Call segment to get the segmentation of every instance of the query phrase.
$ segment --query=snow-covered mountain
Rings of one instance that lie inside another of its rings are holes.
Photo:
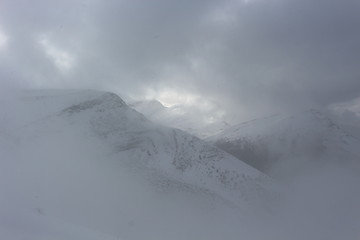
[[[239,124],[228,129],[219,134],[206,139],[220,148],[232,154],[258,169],[268,173],[274,174],[273,170],[279,171],[283,174],[291,174],[305,167],[314,166],[324,161],[340,163],[344,163],[350,161],[359,161],[360,157],[360,141],[342,129],[342,127],[333,121],[325,111],[310,110],[294,114],[280,114],[262,119],[257,119]]]
[[[145,100],[130,103],[130,106],[146,116],[148,118],[155,122],[162,124],[169,127],[176,128],[180,129],[196,136],[202,139],[216,134],[221,132],[230,126],[228,123],[220,118],[215,118],[212,116],[208,116],[209,114],[199,112],[198,108],[189,106],[181,105],[175,105],[170,107],[166,107],[156,100],[151,100],[147,101]]]
[[[260,172],[232,156],[198,138],[179,130],[163,127],[149,121],[141,114],[131,108],[119,97],[112,93],[89,91],[42,90],[21,92],[1,102],[0,135],[0,190],[1,198],[0,213],[6,213],[0,219],[2,235],[8,239],[20,239],[23,235],[31,239],[47,239],[51,236],[57,239],[90,239],[85,236],[113,236],[113,240],[118,236],[131,239],[165,239],[183,239],[181,235],[186,227],[192,228],[201,220],[186,215],[195,210],[182,207],[179,199],[185,199],[191,196],[191,201],[199,200],[199,206],[216,203],[220,205],[243,210],[263,200],[266,193],[271,187],[270,180]],[[66,232],[64,237],[52,236],[51,233],[65,230],[75,234],[73,238]],[[74,229],[74,225],[90,230],[80,237]],[[52,226],[49,234],[44,230],[50,222],[64,222],[64,225]],[[181,229],[177,228],[177,221],[185,222]],[[171,201],[165,201],[160,196],[166,195]],[[206,239],[218,238],[210,233]],[[11,237],[14,232],[21,237]],[[186,239],[197,239],[189,236]],[[90,234],[95,231],[100,234]]]

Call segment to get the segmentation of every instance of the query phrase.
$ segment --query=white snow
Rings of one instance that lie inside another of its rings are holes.
[[[185,239],[194,239],[200,234],[203,239],[218,239],[215,234],[218,230],[211,227],[205,219],[210,219],[216,226],[229,227],[225,220],[228,216],[214,218],[216,209],[230,209],[235,215],[240,216],[260,201],[265,201],[266,192],[272,187],[271,180],[258,171],[226,153],[193,136],[179,130],[162,127],[149,121],[141,114],[130,108],[116,94],[92,91],[43,90],[22,92],[1,102],[0,135],[0,214],[0,238],[14,240],[29,239],[184,239],[185,228],[193,234]]]
[[[207,140],[216,144],[224,149],[243,149],[248,151],[247,153],[239,151],[235,153],[245,161],[257,160],[256,156],[260,157],[264,160],[268,160],[269,167],[272,168],[280,166],[286,168],[281,170],[288,173],[293,172],[288,168],[293,168],[298,170],[305,165],[314,167],[317,161],[336,161],[342,163],[349,161],[358,161],[360,157],[360,141],[355,137],[343,130],[341,126],[331,119],[326,112],[317,110],[309,110],[293,114],[280,114],[262,119],[257,119],[239,124],[228,129],[214,136],[209,137]],[[246,159],[245,155],[250,157]]]

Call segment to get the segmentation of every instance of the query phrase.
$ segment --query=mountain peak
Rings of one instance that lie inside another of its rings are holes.
[[[100,96],[90,100],[87,100],[78,104],[73,105],[64,109],[62,112],[65,113],[71,113],[69,114],[75,113],[89,109],[98,107],[100,105],[105,105],[107,109],[108,108],[110,109],[119,108],[127,105],[126,104],[118,95],[110,92],[106,92],[101,95]],[[101,111],[101,109],[99,110],[97,111]]]
[[[13,106],[8,115],[14,120],[12,128],[17,131],[9,131],[15,138],[28,139],[32,142],[38,141],[37,149],[43,147],[45,143],[49,143],[57,152],[71,153],[66,143],[73,143],[75,138],[85,147],[86,153],[94,151],[94,154],[100,154],[99,161],[106,159],[120,163],[127,167],[153,178],[155,173],[161,177],[160,181],[170,181],[200,188],[213,193],[235,204],[248,202],[242,195],[256,196],[258,191],[248,191],[246,187],[257,186],[259,181],[264,182],[263,189],[268,189],[265,183],[269,181],[263,174],[219,149],[191,135],[181,131],[159,126],[149,121],[141,114],[126,105],[124,101],[114,93],[94,91],[45,91],[28,92],[15,104],[9,103]],[[39,150],[38,153],[48,153]],[[52,158],[46,155],[45,159]],[[76,147],[74,154],[78,151]]]

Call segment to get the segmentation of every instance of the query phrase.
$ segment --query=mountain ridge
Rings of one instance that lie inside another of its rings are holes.
[[[262,119],[256,119],[238,124],[229,128],[218,134],[205,139],[214,144],[260,170],[268,173],[273,166],[282,162],[289,162],[293,161],[294,167],[298,163],[312,159],[336,159],[347,158],[356,161],[360,154],[356,146],[360,146],[360,140],[345,131],[324,111],[313,109],[293,114],[278,114]]]

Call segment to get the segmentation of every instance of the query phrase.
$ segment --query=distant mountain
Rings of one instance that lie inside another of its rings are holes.
[[[138,101],[130,103],[129,106],[135,109],[139,112],[143,114],[148,117],[152,117],[157,114],[163,114],[164,111],[166,111],[167,107],[166,107],[161,103],[157,100],[153,99],[154,100],[144,101]]]
[[[71,224],[66,229],[74,224],[114,236],[118,234],[133,239],[153,239],[164,237],[160,234],[172,234],[183,229],[164,230],[167,225],[175,227],[181,213],[187,212],[177,202],[189,195],[193,196],[191,201],[199,197],[202,207],[211,202],[240,209],[248,209],[258,201],[266,201],[266,194],[272,186],[270,179],[260,172],[234,157],[196,137],[177,129],[163,127],[148,120],[141,114],[131,108],[118,96],[112,93],[89,91],[44,90],[42,91],[26,91],[1,104],[0,133],[0,190],[1,200],[0,213],[6,212],[7,218],[21,218],[23,222],[14,221],[19,225],[7,225],[3,232],[10,230],[15,232],[24,231],[26,236],[31,236],[38,226],[29,224],[35,219],[36,224],[43,221],[41,216],[51,219],[61,219]],[[161,196],[165,195],[174,200],[163,203]],[[176,235],[171,239],[180,239],[182,235]],[[57,231],[63,228],[56,226],[53,231]]]
[[[217,119],[209,121],[207,116],[202,115],[196,107],[193,107],[181,105],[175,105],[170,107],[166,107],[162,105],[159,101],[155,100],[150,100],[148,101],[139,101],[131,103],[130,102],[130,106],[146,116],[148,118],[155,122],[162,124],[169,127],[176,128],[180,129],[196,136],[202,139],[213,135],[218,133],[224,130],[230,126],[226,121]]]
[[[274,170],[279,171],[283,174],[292,174],[306,166],[314,166],[322,162],[345,163],[348,161],[360,161],[360,140],[349,134],[339,125],[333,121],[329,115],[322,111],[314,110],[310,110],[294,114],[280,114],[261,119],[257,119],[239,124],[228,129],[214,136],[209,137],[207,140],[222,149],[241,159],[250,165],[262,171],[270,174],[274,174]]]

